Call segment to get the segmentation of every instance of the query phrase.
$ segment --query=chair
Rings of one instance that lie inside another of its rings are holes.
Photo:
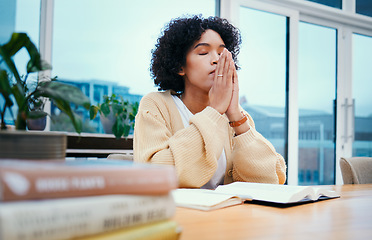
[[[344,183],[345,184],[365,184],[372,183],[372,157],[355,157],[345,158],[341,157],[340,162],[340,166]]]
[[[109,154],[107,158],[107,159],[116,160],[126,160],[133,161],[133,154]]]

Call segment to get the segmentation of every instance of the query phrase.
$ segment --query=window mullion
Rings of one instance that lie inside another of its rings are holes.
[[[342,10],[344,10],[346,12],[351,13],[355,13],[356,9],[356,0],[342,0]]]
[[[352,156],[352,141],[348,136],[354,132],[351,119],[348,113],[348,106],[346,106],[352,102],[352,32],[350,28],[346,27],[342,27],[338,29],[337,63],[337,96],[336,137],[336,184],[342,184],[343,182],[340,168],[338,162],[341,157],[348,157]]]
[[[288,99],[288,185],[298,185],[298,152],[299,140],[298,136],[299,128],[299,121],[298,98],[298,52],[299,48],[298,44],[299,28],[299,17],[298,13],[292,15],[289,19],[289,49],[286,50],[289,51],[289,62]]]
[[[52,64],[52,44],[53,20],[54,0],[41,0],[40,21],[40,28],[39,45],[41,57],[48,63]],[[47,70],[39,73],[39,79],[51,79],[51,70]],[[51,105],[50,101],[46,101],[44,108],[44,111],[51,115]],[[47,118],[47,122],[45,130],[50,131],[50,120],[51,119]]]

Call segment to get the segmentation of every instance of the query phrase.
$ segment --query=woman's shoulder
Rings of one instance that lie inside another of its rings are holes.
[[[155,118],[162,119],[166,122],[167,126],[171,128],[173,133],[184,127],[183,126],[181,116],[179,115],[177,107],[171,95],[170,91],[165,91],[163,92],[152,92],[145,95],[141,100],[137,117],[141,117],[143,115],[152,116]]]
[[[141,99],[140,106],[148,108],[151,107],[151,108],[156,106],[156,108],[161,108],[166,107],[173,104],[173,100],[170,91],[164,91],[162,92],[152,92],[147,94]]]
[[[151,92],[145,95],[142,99],[151,99],[155,100],[162,99],[167,99],[171,97],[170,91],[164,91],[160,92]]]

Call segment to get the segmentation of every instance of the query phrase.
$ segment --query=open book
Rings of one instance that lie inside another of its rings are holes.
[[[240,204],[246,201],[253,201],[251,200],[273,203],[281,205],[306,202],[311,202],[323,199],[336,198],[340,196],[335,191],[329,190],[323,187],[307,186],[278,185],[276,184],[250,183],[246,182],[235,182],[230,184],[218,186],[215,190],[197,189],[177,189],[172,192],[174,198],[177,206],[191,208],[208,211],[234,205]]]

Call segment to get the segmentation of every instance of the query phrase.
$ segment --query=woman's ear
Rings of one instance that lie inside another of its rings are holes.
[[[181,67],[181,70],[177,73],[181,76],[184,76],[185,74],[183,67]]]

